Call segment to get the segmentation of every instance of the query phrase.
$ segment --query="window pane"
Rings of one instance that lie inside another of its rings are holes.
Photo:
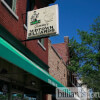
[[[36,97],[37,96],[32,96],[32,94],[28,95],[30,94],[24,94],[24,99],[22,100],[37,100]],[[31,96],[30,97],[30,95],[31,95]]]
[[[39,39],[39,41],[44,47],[44,39]]]
[[[11,9],[12,7],[12,0],[5,0],[6,2],[10,7]]]
[[[22,94],[18,93],[13,93],[12,96],[12,100],[22,100],[23,96]]]
[[[13,0],[12,4],[13,2],[12,7],[12,9],[15,13],[16,9],[16,0]]]
[[[29,11],[33,10],[35,5],[35,0],[27,0],[27,4],[26,13]],[[27,14],[26,16],[26,22],[25,23],[27,27]]]
[[[8,100],[8,92],[5,96],[4,93],[0,91],[0,100]]]

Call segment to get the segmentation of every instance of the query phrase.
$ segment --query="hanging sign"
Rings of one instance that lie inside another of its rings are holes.
[[[31,11],[28,12],[27,19],[28,17],[27,24],[28,25],[27,28],[28,28],[27,33],[27,39],[31,39],[45,37],[57,35],[59,34],[59,30],[58,25],[59,27],[58,22],[58,5],[55,5],[51,6],[35,10]]]

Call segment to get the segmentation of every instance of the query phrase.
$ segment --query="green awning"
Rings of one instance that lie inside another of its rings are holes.
[[[9,43],[6,41],[1,37],[0,38],[0,57],[8,61],[22,69],[31,74],[42,80],[51,85],[55,87],[64,87],[61,83],[54,78],[47,72],[44,70],[38,65],[25,56],[24,54],[19,51]]]

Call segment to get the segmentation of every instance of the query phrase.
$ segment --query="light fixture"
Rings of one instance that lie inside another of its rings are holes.
[[[33,81],[31,83],[33,86],[37,84],[35,83],[37,82]]]

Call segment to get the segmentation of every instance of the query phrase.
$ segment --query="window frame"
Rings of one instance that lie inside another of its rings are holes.
[[[16,15],[15,11],[13,11],[13,9],[7,3],[5,0],[1,0],[1,2],[8,10],[18,21],[19,17]],[[13,1],[14,1],[14,0]],[[17,0],[16,0],[17,1]],[[15,5],[16,5],[16,4]],[[16,8],[16,7],[15,7]],[[16,10],[16,9],[15,10]]]
[[[16,4],[17,0],[12,0],[12,9],[16,14]]]
[[[46,51],[45,44],[45,40],[46,39],[42,38],[38,40],[38,43],[43,49],[44,50]],[[42,41],[43,42],[40,41],[41,39]]]

